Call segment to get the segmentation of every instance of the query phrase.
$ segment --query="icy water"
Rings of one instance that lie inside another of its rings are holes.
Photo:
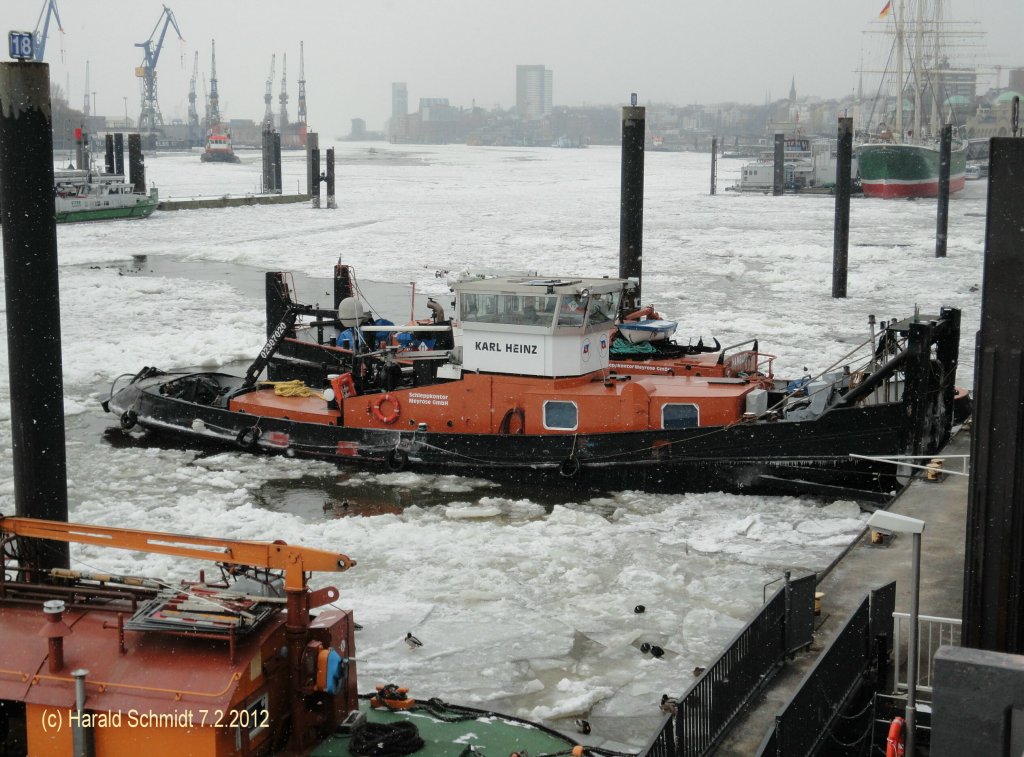
[[[763,586],[783,573],[822,570],[857,536],[866,520],[854,503],[712,494],[669,496],[620,491],[570,499],[560,492],[538,490],[513,497],[492,482],[454,477],[348,471],[326,463],[126,443],[98,406],[114,377],[143,367],[243,367],[264,342],[263,272],[294,270],[299,299],[327,303],[332,266],[339,258],[353,265],[375,307],[405,319],[413,286],[420,316],[425,295],[446,296],[443,271],[495,269],[583,275],[616,274],[618,245],[619,149],[597,147],[584,150],[338,145],[338,210],[293,205],[157,213],[148,220],[58,227],[71,518],[82,521],[253,539],[278,539],[342,551],[360,563],[345,575],[316,577],[317,585],[335,584],[363,627],[357,638],[361,691],[387,681],[409,686],[415,696],[438,696],[569,726],[573,717],[588,716],[597,741],[640,747],[658,720],[661,694],[679,694],[761,604]],[[647,153],[645,190],[644,301],[680,320],[680,338],[717,337],[726,345],[758,337],[783,375],[824,367],[867,337],[867,314],[884,319],[953,304],[965,311],[959,382],[971,386],[984,228],[984,187],[977,182],[951,201],[948,258],[934,259],[935,202],[852,201],[849,298],[830,299],[834,200],[828,197],[707,195],[709,156],[683,153]],[[201,164],[196,154],[147,155],[147,175],[165,197],[251,193],[259,185],[260,155],[244,152],[241,165]],[[193,576],[197,563],[88,548],[73,549],[76,565],[148,575]],[[13,512],[7,350],[0,350],[0,512]],[[284,186],[297,186],[305,174],[302,154],[285,154]],[[741,162],[721,160],[720,190],[735,180]],[[668,650],[661,660],[639,652],[644,640]],[[411,630],[425,647],[411,652],[401,640]],[[369,282],[397,282],[388,295]]]

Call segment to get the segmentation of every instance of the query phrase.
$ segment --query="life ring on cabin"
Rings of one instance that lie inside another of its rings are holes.
[[[886,757],[903,757],[904,753],[904,746],[903,731],[904,719],[901,717],[895,717],[892,721],[888,732],[887,739]]]
[[[132,429],[137,423],[137,413],[133,410],[129,409],[122,413],[119,420],[121,428],[126,431]]]
[[[559,474],[564,478],[574,478],[580,472],[580,461],[574,456],[572,456],[563,460],[559,467]]]
[[[409,461],[408,454],[400,449],[396,448],[391,450],[388,454],[385,462],[388,469],[393,472],[399,472],[403,470],[407,467]]]
[[[385,393],[378,398],[372,406],[372,411],[375,417],[384,424],[393,424],[400,417],[401,408],[399,400],[388,393]],[[381,407],[387,402],[392,403],[392,410],[385,414]]]
[[[241,448],[250,450],[255,448],[262,434],[261,429],[257,426],[252,426],[241,430],[236,437],[236,442]]]
[[[498,433],[502,435],[521,435],[525,433],[525,412],[523,408],[517,406],[513,406],[506,411],[498,427]],[[515,425],[512,424],[515,420]]]

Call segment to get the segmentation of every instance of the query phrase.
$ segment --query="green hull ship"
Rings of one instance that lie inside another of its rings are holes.
[[[61,223],[95,221],[128,218],[145,218],[153,213],[159,202],[158,190],[154,187],[148,193],[138,192],[119,175],[94,174],[84,171],[58,172],[55,178],[55,203],[56,221]]]
[[[938,195],[940,154],[937,145],[925,145],[882,143],[867,143],[859,146],[856,151],[863,191],[866,196],[883,198],[934,197]],[[954,143],[950,159],[950,194],[964,188],[966,175],[966,143]]]

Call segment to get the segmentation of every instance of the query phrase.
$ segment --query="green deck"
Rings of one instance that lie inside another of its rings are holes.
[[[482,714],[477,718],[451,723],[442,721],[425,712],[396,712],[370,709],[364,700],[360,709],[367,714],[367,721],[373,723],[391,723],[399,721],[409,721],[415,724],[425,744],[415,755],[419,757],[458,757],[470,743],[488,757],[506,757],[512,753],[526,751],[532,757],[569,752],[576,743],[568,737],[563,737],[524,722],[508,720],[496,715]],[[336,735],[313,750],[310,754],[319,757],[349,757],[350,735]]]

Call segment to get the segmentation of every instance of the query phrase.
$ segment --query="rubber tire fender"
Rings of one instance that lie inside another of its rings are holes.
[[[236,442],[242,449],[249,450],[255,449],[262,434],[261,429],[257,426],[253,426],[242,429],[236,437]]]
[[[132,429],[137,423],[138,416],[134,410],[129,409],[122,413],[119,420],[121,428],[126,431]]]
[[[398,472],[402,471],[408,466],[409,460],[408,454],[404,451],[396,448],[391,450],[388,454],[385,462],[388,469],[393,472]]]
[[[570,479],[574,478],[579,474],[581,467],[579,460],[574,456],[565,459],[559,466],[559,475],[564,478]]]

